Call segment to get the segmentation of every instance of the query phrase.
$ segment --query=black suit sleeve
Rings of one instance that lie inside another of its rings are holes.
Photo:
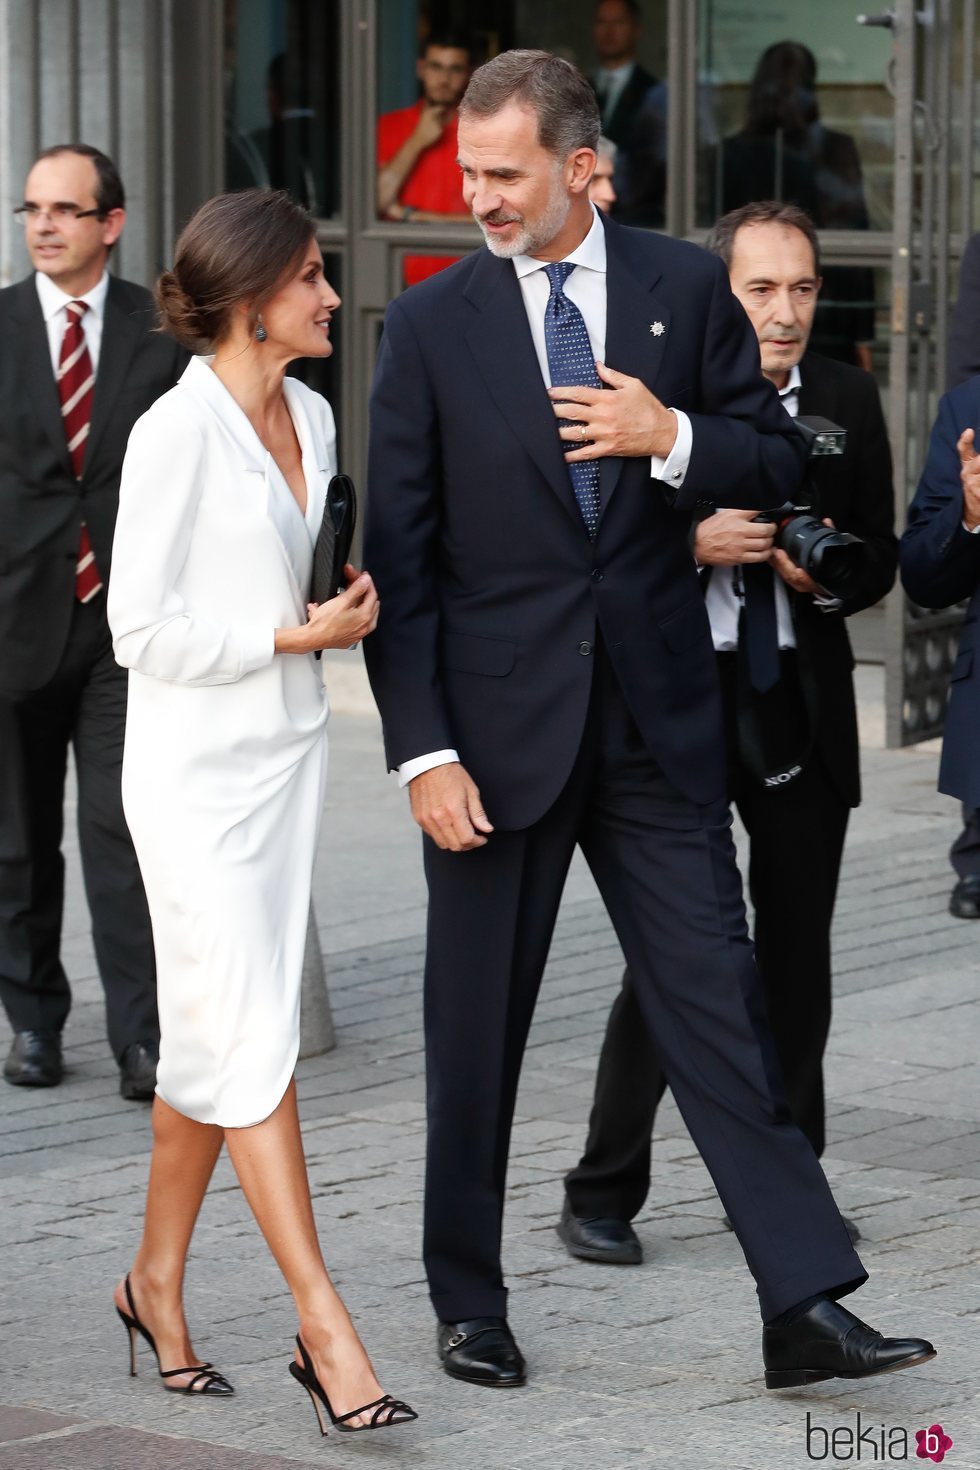
[[[674,502],[677,509],[693,511],[699,499],[736,508],[764,508],[778,505],[795,498],[804,478],[806,448],[801,435],[785,412],[771,383],[761,375],[758,340],[740,303],[731,291],[728,274],[720,258],[712,261],[715,276],[703,345],[698,410],[690,413],[693,443],[689,469]]]
[[[439,608],[437,594],[441,496],[440,436],[436,406],[422,355],[407,317],[396,300],[388,308],[371,397],[371,423],[364,556],[380,593],[382,638],[371,636],[364,643],[366,667],[383,722],[388,769],[396,769],[409,759],[455,746],[439,684],[438,666]]]
[[[933,429],[926,464],[908,516],[908,523],[900,545],[901,580],[909,596],[923,608],[944,608],[972,596],[980,584],[980,536],[971,535],[962,526],[963,501],[957,440],[965,427],[977,427],[967,409],[976,409],[976,403],[953,402],[959,395],[945,395],[940,403],[937,420]]]
[[[949,386],[955,387],[980,372],[980,234],[974,234],[968,239],[961,261],[957,302],[952,315],[949,346]]]
[[[844,602],[841,611],[848,616],[875,604],[889,592],[895,580],[898,561],[898,543],[894,529],[895,518],[893,468],[889,441],[878,389],[870,374],[863,374],[849,390],[856,397],[854,416],[848,415],[848,436],[855,449],[855,462],[850,473],[854,492],[840,528],[860,537],[866,545],[867,560],[858,591]]]

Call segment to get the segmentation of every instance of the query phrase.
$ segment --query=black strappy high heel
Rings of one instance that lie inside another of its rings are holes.
[[[324,1423],[322,1404],[337,1432],[353,1432],[408,1423],[419,1418],[409,1405],[386,1394],[377,1400],[339,1416],[335,1415],[326,1393],[318,1379],[311,1360],[299,1335],[295,1339],[304,1363],[302,1367],[293,1360],[289,1365],[289,1372],[307,1391],[315,1409],[321,1434],[326,1435],[328,1431]],[[370,1423],[354,1424],[348,1421],[370,1412]]]
[[[159,1357],[153,1336],[139,1319],[130,1284],[129,1273],[124,1284],[130,1314],[116,1306],[117,1313],[128,1331],[130,1343],[130,1376],[137,1377],[137,1332],[145,1339],[157,1359],[159,1375],[164,1380],[189,1374],[193,1376],[189,1384],[181,1386],[164,1383],[165,1389],[170,1392],[188,1394],[220,1396],[233,1395],[235,1391],[232,1385],[208,1363],[165,1371],[160,1368]]]

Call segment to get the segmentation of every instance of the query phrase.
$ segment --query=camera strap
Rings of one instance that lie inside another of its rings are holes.
[[[761,695],[752,685],[745,631],[744,608],[739,620],[739,634],[736,658],[736,721],[739,752],[742,762],[754,779],[767,790],[778,791],[794,783],[807,767],[814,750],[818,699],[817,684],[808,660],[798,658],[794,660],[800,699],[794,700],[794,691],[783,677],[769,693]],[[792,711],[792,723],[799,727],[788,738],[789,749],[780,749],[780,713]]]

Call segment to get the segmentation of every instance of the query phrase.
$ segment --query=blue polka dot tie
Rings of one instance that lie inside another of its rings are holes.
[[[545,311],[545,341],[552,387],[585,386],[601,388],[585,323],[580,310],[564,293],[564,284],[575,265],[565,262],[547,264],[544,268],[550,282],[551,292]],[[590,538],[595,539],[600,512],[599,461],[595,459],[568,464],[572,487]],[[561,426],[577,421],[561,420]]]

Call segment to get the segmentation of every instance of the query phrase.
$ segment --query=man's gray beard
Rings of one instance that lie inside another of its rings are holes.
[[[571,208],[572,198],[561,186],[556,175],[553,195],[545,212],[536,223],[533,229],[525,223],[513,240],[507,242],[493,235],[477,220],[485,239],[488,249],[498,258],[507,259],[522,255],[534,255],[547,247],[564,226]]]

